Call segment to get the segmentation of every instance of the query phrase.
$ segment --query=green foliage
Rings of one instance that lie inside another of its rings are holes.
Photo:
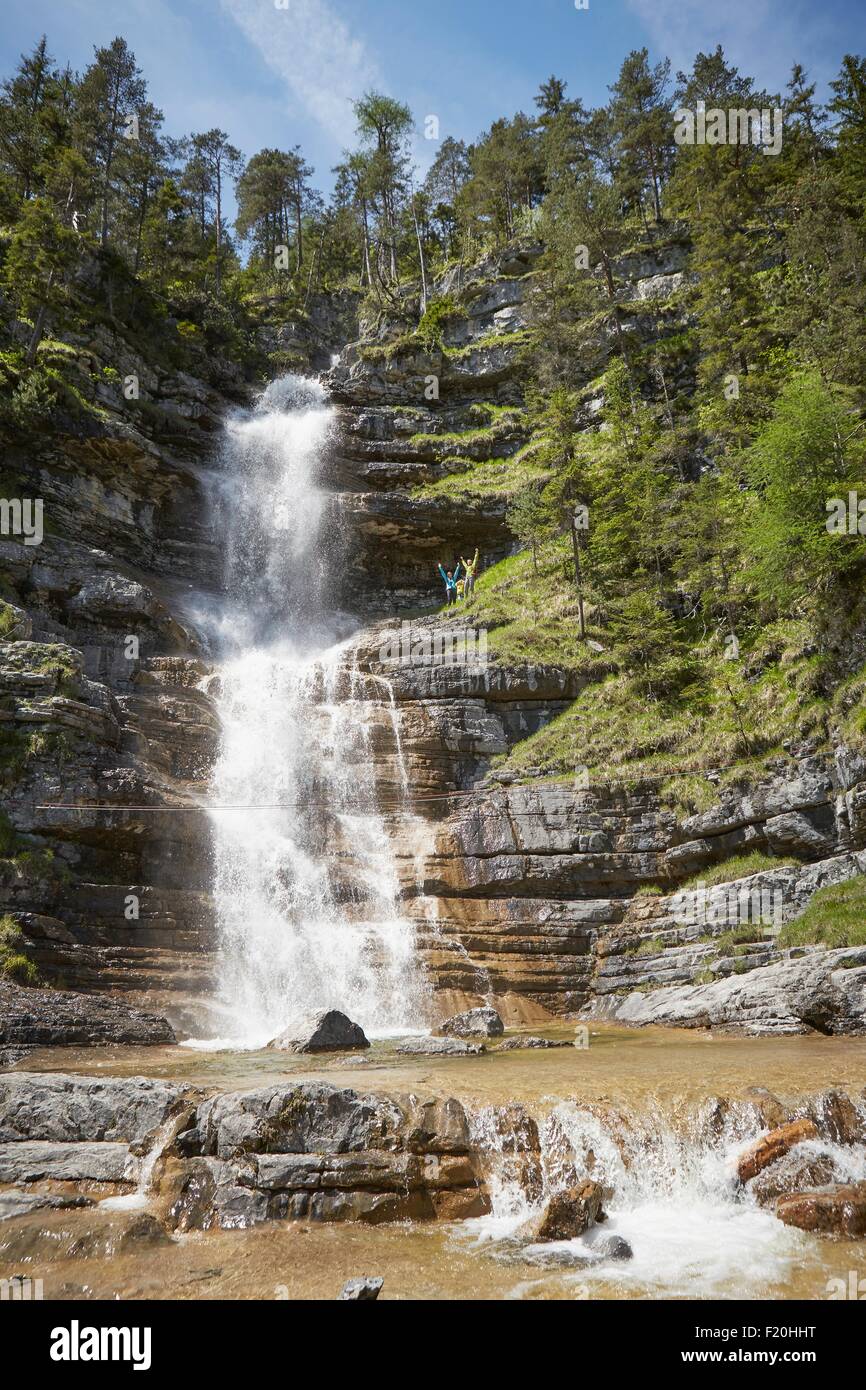
[[[824,600],[832,587],[851,569],[862,567],[866,556],[866,540],[858,534],[831,534],[828,530],[828,502],[835,498],[844,500],[846,512],[849,490],[864,486],[864,443],[857,435],[849,408],[825,385],[816,371],[803,371],[792,376],[781,390],[771,419],[762,427],[748,455],[748,471],[757,495],[746,538],[752,556],[754,577],[759,595],[782,611],[818,594]]]
[[[25,940],[22,932],[15,919],[7,914],[0,918],[0,978],[26,986],[33,987],[39,983],[39,973],[35,963],[30,960],[25,951]]]
[[[821,889],[815,894],[802,914],[783,928],[778,943],[784,948],[809,945],[822,945],[836,949],[851,946],[866,946],[866,876],[858,876],[846,882]]]
[[[731,882],[758,874],[788,867],[797,867],[801,861],[790,857],[775,857],[760,851],[753,851],[734,856],[724,862],[713,865],[691,877],[681,885],[683,890],[714,886]]]
[[[55,376],[45,368],[39,367],[22,374],[13,392],[5,398],[0,397],[0,423],[26,434],[42,429],[53,420],[58,403],[58,382]]]
[[[418,325],[417,335],[426,351],[431,352],[443,346],[443,333],[446,322],[457,313],[457,306],[451,297],[441,297],[430,301]]]

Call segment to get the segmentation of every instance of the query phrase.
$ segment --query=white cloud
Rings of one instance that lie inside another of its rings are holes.
[[[378,66],[367,51],[363,41],[352,34],[349,28],[325,0],[288,0],[287,8],[277,8],[274,0],[221,0],[224,10],[237,24],[271,70],[283,80],[295,107],[310,116],[341,146],[349,145],[354,137],[355,121],[351,103],[371,87],[382,86]]]

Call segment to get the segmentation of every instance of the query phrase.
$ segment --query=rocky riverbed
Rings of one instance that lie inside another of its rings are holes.
[[[584,1041],[555,1028],[548,1039],[570,1045],[545,1051],[508,1049],[494,1036],[480,1056],[412,1060],[385,1042],[360,1057],[201,1054],[178,1048],[39,1051],[0,1078],[0,1276],[40,1275],[50,1296],[151,1296],[334,1297],[365,1255],[364,1271],[387,1279],[383,1297],[504,1297],[755,1296],[820,1298],[866,1254],[866,1043],[856,1040],[722,1039],[657,1031],[626,1033],[603,1026]],[[128,1074],[145,1057],[153,1079]],[[346,1231],[341,1245],[327,1232]]]

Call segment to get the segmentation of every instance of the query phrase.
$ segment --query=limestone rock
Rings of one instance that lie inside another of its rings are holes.
[[[439,1032],[447,1037],[460,1038],[484,1037],[489,1038],[503,1037],[505,1031],[503,1020],[496,1010],[491,1008],[479,1008],[450,1018],[441,1024]]]
[[[202,1103],[196,1115],[195,1128],[200,1140],[200,1152],[226,1160],[258,1153],[343,1153],[383,1148],[396,1149],[407,1116],[400,1103],[388,1097],[360,1096],[354,1091],[311,1083],[293,1086],[279,1085],[252,1092],[220,1094]]]
[[[66,991],[25,988],[6,982],[0,982],[0,1043],[14,1045],[63,1046],[86,1046],[112,1044],[134,1044],[146,1046],[173,1044],[176,1040],[173,1029],[165,1018],[133,1008],[122,1001],[105,995],[91,995]]]
[[[82,1195],[66,1196],[54,1194],[27,1192],[13,1189],[0,1192],[0,1222],[13,1219],[42,1209],[59,1210],[67,1210],[81,1208],[93,1205],[93,1200]]]
[[[641,1027],[651,1024],[698,1028],[714,1027],[733,1028],[756,1035],[805,1033],[813,1030],[828,1034],[866,1034],[866,946],[840,950],[815,949],[801,958],[789,959],[740,975],[734,974],[710,984],[662,988],[646,994],[632,994],[611,1003],[604,1016]]]
[[[177,1230],[244,1229],[273,1219],[376,1223],[409,1220],[458,1220],[487,1213],[490,1203],[469,1148],[468,1128],[464,1109],[455,1100],[419,1101],[413,1097],[363,1096],[307,1082],[298,1086],[216,1096],[199,1106],[192,1129],[179,1137],[179,1157],[168,1169],[163,1205],[170,1225]]]
[[[377,1301],[380,1295],[384,1284],[383,1278],[361,1277],[347,1282],[338,1296],[337,1301]]]
[[[369,1048],[370,1044],[361,1027],[338,1010],[321,1012],[285,1032],[269,1044],[270,1050],[308,1054],[341,1052]]]
[[[120,1183],[130,1178],[127,1169],[128,1147],[125,1143],[56,1143],[48,1141],[26,1141],[0,1144],[0,1183],[26,1183],[42,1181],[85,1183]]]
[[[480,1044],[475,1044],[457,1038],[441,1037],[418,1038],[401,1044],[396,1049],[396,1053],[408,1056],[455,1057],[478,1056],[485,1052],[485,1048]]]
[[[56,1144],[79,1143],[130,1143],[141,1139],[161,1125],[182,1106],[189,1093],[187,1089],[174,1083],[143,1078],[102,1078],[50,1073],[13,1072],[0,1075],[0,1145],[25,1141],[49,1141]]]

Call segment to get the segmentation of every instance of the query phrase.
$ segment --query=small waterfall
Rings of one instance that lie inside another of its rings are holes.
[[[218,1009],[224,1038],[238,1045],[259,1047],[318,1008],[340,1008],[375,1036],[423,1028],[424,989],[412,928],[399,911],[399,885],[387,819],[379,810],[370,732],[380,706],[393,731],[402,762],[393,692],[383,684],[371,701],[368,683],[348,662],[347,619],[334,610],[330,594],[340,554],[339,514],[317,482],[334,417],[317,382],[290,376],[270,386],[254,410],[230,420],[226,429],[216,503],[225,542],[226,598],[214,632],[223,659],[218,675],[208,682],[222,720],[222,742],[212,786],[216,904],[220,944]]]
[[[770,1296],[802,1259],[810,1238],[776,1220],[771,1206],[760,1207],[754,1193],[738,1184],[737,1159],[765,1129],[753,1103],[733,1102],[721,1109],[711,1100],[698,1107],[652,1104],[637,1113],[610,1105],[559,1101],[536,1119],[521,1105],[484,1107],[470,1117],[473,1147],[478,1152],[492,1206],[492,1215],[467,1223],[459,1238],[501,1260],[573,1269],[591,1297],[594,1282],[625,1296],[704,1297]],[[521,1227],[552,1195],[588,1178],[603,1186],[608,1221],[564,1247],[527,1246],[518,1236]],[[830,1182],[866,1181],[866,1146],[822,1138],[804,1141],[771,1168],[773,1177],[796,1191],[803,1163],[820,1162]],[[633,1259],[620,1263],[605,1258],[604,1249],[610,1237],[619,1236],[633,1249]],[[859,1102],[860,1113],[866,1118],[866,1102]]]

